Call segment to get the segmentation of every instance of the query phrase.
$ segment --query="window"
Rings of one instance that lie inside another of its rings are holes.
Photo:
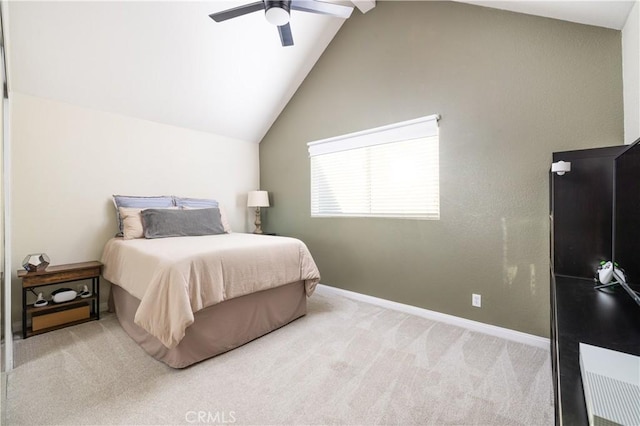
[[[438,115],[434,115],[417,119],[333,138],[308,143],[311,162],[311,217],[382,217],[428,219],[439,220],[439,158]]]

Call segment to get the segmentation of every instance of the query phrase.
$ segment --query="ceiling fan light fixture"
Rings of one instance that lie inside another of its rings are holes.
[[[208,15],[216,22],[221,22],[258,11],[264,11],[266,19],[268,22],[276,26],[283,47],[294,45],[290,23],[290,10],[295,10],[299,12],[304,12],[330,16],[345,19],[349,18],[354,7],[352,7],[312,0],[258,0],[251,3],[214,13]],[[361,1],[371,1],[375,2],[375,0],[358,0]]]
[[[281,26],[287,24],[290,18],[289,9],[290,4],[286,1],[266,1],[265,13],[267,21],[272,24],[277,26]]]

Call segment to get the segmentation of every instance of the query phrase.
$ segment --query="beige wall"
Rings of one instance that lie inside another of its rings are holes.
[[[266,210],[264,229],[304,239],[315,258],[325,284],[542,336],[549,335],[549,303],[548,172],[553,151],[622,144],[623,138],[621,35],[616,31],[451,2],[377,2],[377,7],[365,15],[356,13],[347,21],[260,145],[261,188],[272,192],[274,206]],[[309,212],[309,165],[306,142],[436,113],[440,115],[441,221],[348,218],[311,219]],[[482,294],[482,309],[471,308],[471,293]]]
[[[640,137],[640,0],[636,0],[635,4],[628,17],[622,32],[623,79],[624,83],[624,109],[625,113],[624,128],[625,143],[630,144]]]
[[[146,195],[177,195],[218,199],[229,214],[232,227],[237,231],[246,231],[250,218],[246,203],[246,193],[259,186],[258,145],[201,132],[83,108],[13,92],[12,97],[12,187],[13,294],[14,322],[20,315],[20,284],[14,274],[26,253],[46,252],[54,264],[100,259],[105,242],[117,232],[115,212],[111,199],[111,194]]]

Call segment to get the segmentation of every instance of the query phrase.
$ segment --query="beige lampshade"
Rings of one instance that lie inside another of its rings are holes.
[[[248,198],[247,207],[269,207],[269,202],[268,191],[250,191],[248,194]]]

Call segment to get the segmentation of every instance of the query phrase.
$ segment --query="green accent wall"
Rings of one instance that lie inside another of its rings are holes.
[[[621,35],[618,31],[452,2],[377,2],[377,7],[363,16],[358,10],[348,19],[260,144],[261,189],[271,191],[273,207],[263,210],[263,227],[266,231],[300,238],[307,244],[318,265],[323,284],[541,336],[549,336],[549,172],[552,152],[623,144],[623,119]],[[440,187],[441,217],[440,221],[364,218],[310,218],[308,142],[432,114],[440,114]],[[482,294],[482,308],[471,307],[471,293]]]

